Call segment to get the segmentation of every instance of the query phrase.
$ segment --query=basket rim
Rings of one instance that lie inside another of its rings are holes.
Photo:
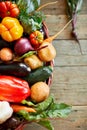
[[[46,22],[43,21],[43,28],[46,35],[46,39],[47,38],[49,37],[49,30],[47,26]],[[53,77],[53,73],[48,79],[46,82],[48,85],[49,86],[51,86]],[[52,68],[53,70],[54,64],[54,60],[51,61],[46,63],[48,64],[46,65],[50,65]],[[51,42],[51,44],[52,44],[52,43]]]

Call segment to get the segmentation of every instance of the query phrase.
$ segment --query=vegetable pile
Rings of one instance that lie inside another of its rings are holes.
[[[71,111],[71,106],[67,105],[68,104],[60,103],[61,104],[55,103],[54,97],[50,93],[50,79],[52,78],[53,68],[53,61],[56,56],[56,50],[52,44],[52,41],[59,33],[51,37],[47,37],[46,31],[44,29],[44,24],[45,16],[41,11],[37,11],[40,5],[40,0],[7,0],[3,0],[1,1],[0,2],[0,130],[6,129],[15,129],[19,126],[25,122],[28,123],[33,121],[45,127],[49,130],[53,130],[54,129],[50,122],[49,118],[63,117],[67,117],[68,115]]]

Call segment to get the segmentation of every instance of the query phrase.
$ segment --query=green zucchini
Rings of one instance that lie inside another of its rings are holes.
[[[53,69],[51,66],[43,66],[39,68],[34,70],[33,71],[29,73],[30,74],[23,78],[25,79],[25,80],[29,82],[30,86],[31,85],[37,82],[41,81],[45,81],[52,75]]]

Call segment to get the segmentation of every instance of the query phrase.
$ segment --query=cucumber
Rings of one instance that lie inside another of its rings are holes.
[[[45,81],[52,75],[53,69],[51,66],[44,66],[42,67],[41,67],[37,69],[36,69],[28,74],[26,77],[24,77],[25,80],[29,82],[30,86],[31,85],[37,82],[41,81]]]

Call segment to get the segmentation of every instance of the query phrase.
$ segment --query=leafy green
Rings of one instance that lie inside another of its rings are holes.
[[[54,97],[53,96],[49,96],[47,100],[46,100],[41,103],[40,102],[38,106],[38,103],[35,107],[34,105],[34,109],[38,110],[35,112],[37,113],[29,113],[23,110],[19,112],[18,113],[19,116],[21,117],[21,116],[26,120],[31,122],[33,121],[45,127],[49,130],[53,130],[53,128],[51,124],[50,123],[49,119],[57,118],[61,118],[59,117],[64,118],[66,117],[70,114],[71,110],[71,106],[68,105],[64,103],[59,103],[61,104],[55,103]],[[36,109],[37,108],[39,109]]]
[[[16,2],[20,11],[19,18],[20,21],[24,29],[24,32],[29,34],[34,31],[39,30],[41,27],[42,29],[42,23],[45,17],[45,16],[42,12],[36,11],[38,8],[40,4],[40,0],[19,0]]]
[[[34,12],[31,14],[30,15],[25,13],[26,12],[22,12],[19,16],[19,18],[24,29],[24,33],[25,32],[29,34],[34,31],[38,30],[42,28],[42,22],[44,21],[45,17],[45,15],[41,12],[36,12],[38,11]]]
[[[53,118],[59,117],[63,118],[67,117],[67,116],[71,111],[71,107],[68,105],[63,103],[57,104],[58,103],[53,103],[47,111],[47,113],[48,117]]]
[[[82,4],[83,4],[83,0],[79,0],[77,2],[76,11],[78,14],[81,10]]]
[[[22,25],[24,30],[24,32],[29,34],[34,31],[39,30],[42,28],[42,22],[44,21],[45,17],[45,15],[41,12],[37,11],[38,7],[39,9],[40,4],[40,0],[12,0],[10,1],[14,1],[17,5],[20,11],[20,13],[18,17],[18,18]]]
[[[54,129],[50,121],[48,120],[41,120],[38,122],[37,123],[46,128],[49,130],[54,130]]]
[[[71,15],[71,16],[75,13],[79,13],[81,10],[82,5],[83,1],[84,0],[67,0],[68,7],[69,15]]]
[[[28,14],[34,11],[38,8],[40,4],[40,0],[16,0],[17,2],[17,4],[19,8],[22,12],[24,9],[27,14]]]
[[[48,109],[48,108],[54,101],[54,99],[52,95],[50,96],[44,101],[40,103],[36,104],[33,103],[29,101],[25,100],[21,102],[22,104],[30,106],[32,105],[37,112],[39,113],[44,111]]]
[[[75,38],[79,44],[79,42],[78,37],[76,31],[75,32],[77,19],[77,14],[81,11],[82,3],[83,5],[83,0],[67,0],[68,14],[69,16],[72,20],[72,33]]]
[[[47,110],[54,101],[54,99],[52,95],[50,96],[44,101],[40,103],[36,104],[35,109],[37,112],[42,112]]]

